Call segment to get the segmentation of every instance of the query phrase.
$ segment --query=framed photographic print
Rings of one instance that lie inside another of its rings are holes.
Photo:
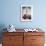
[[[33,17],[33,9],[32,5],[21,5],[21,21],[32,21]]]

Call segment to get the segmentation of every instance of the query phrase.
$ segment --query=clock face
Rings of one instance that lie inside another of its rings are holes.
[[[32,17],[32,7],[31,6],[23,5],[21,8],[21,17],[22,21],[31,21]]]

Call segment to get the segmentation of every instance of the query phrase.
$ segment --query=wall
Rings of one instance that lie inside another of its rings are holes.
[[[44,29],[45,33],[46,31],[46,0],[0,0],[0,31],[3,31],[1,29],[5,27],[10,24],[12,24],[16,27],[14,28],[23,28],[21,29],[26,28],[30,28],[39,27],[43,29]],[[23,4],[28,5],[26,4],[33,5],[33,18],[32,22],[21,22],[20,19],[20,6]]]

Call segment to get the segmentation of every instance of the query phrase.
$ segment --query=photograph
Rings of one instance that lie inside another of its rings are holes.
[[[32,7],[32,5],[21,5],[21,21],[32,21],[32,16],[33,18],[32,12],[33,14],[32,10],[33,12]]]

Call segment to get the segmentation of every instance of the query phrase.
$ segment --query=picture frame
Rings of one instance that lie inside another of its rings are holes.
[[[31,5],[21,5],[21,21],[32,21],[33,17],[33,6]]]

